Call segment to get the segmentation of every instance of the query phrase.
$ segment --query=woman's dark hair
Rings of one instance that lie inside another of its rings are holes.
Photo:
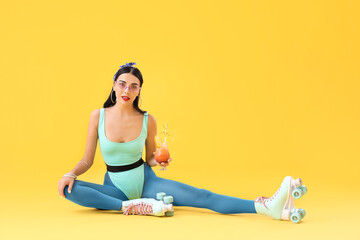
[[[142,87],[143,83],[143,80],[142,75],[139,69],[135,67],[131,66],[124,66],[126,67],[121,67],[116,73],[114,76],[113,82],[117,81],[116,80],[121,74],[126,73],[130,73],[132,74],[139,79],[140,83],[140,87]],[[103,105],[104,108],[110,107],[116,104],[111,101],[111,96],[114,102],[116,100],[116,96],[115,91],[113,91],[111,90],[109,97]],[[141,90],[140,88],[139,96],[136,97],[133,103],[133,107],[139,112],[142,114],[146,113],[148,111],[144,111],[140,109],[138,105],[139,101],[139,97],[141,92]],[[110,95],[112,94],[113,96]]]

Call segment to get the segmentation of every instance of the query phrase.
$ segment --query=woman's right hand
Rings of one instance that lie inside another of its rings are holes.
[[[64,189],[66,185],[70,186],[68,188],[68,192],[71,193],[71,190],[73,186],[75,179],[71,177],[63,177],[59,180],[58,185],[58,189],[60,197],[66,198],[66,196],[64,194]]]

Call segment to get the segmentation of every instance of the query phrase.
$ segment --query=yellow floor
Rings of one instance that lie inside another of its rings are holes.
[[[59,197],[55,191],[51,196],[39,193],[34,196],[10,196],[2,198],[1,211],[1,230],[0,239],[102,239],[152,239],[225,239],[262,239],[269,238],[278,240],[284,239],[359,239],[360,234],[359,227],[359,218],[360,214],[358,197],[349,192],[333,189],[333,194],[330,189],[309,193],[297,201],[297,207],[304,207],[308,214],[301,224],[295,224],[291,222],[273,220],[266,217],[254,214],[235,214],[231,215],[219,214],[210,210],[187,207],[175,207],[175,217],[162,218],[150,216],[126,216],[116,211],[102,211],[80,206]]]

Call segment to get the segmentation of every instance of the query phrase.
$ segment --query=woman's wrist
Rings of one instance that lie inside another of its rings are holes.
[[[65,177],[73,177],[75,179],[80,175],[87,171],[91,166],[92,165],[83,160],[80,160],[75,167],[71,171],[66,174],[69,174]]]
[[[148,165],[151,167],[153,167],[158,166],[158,165],[154,157],[153,157],[148,161]]]
[[[62,177],[70,177],[76,179],[77,177],[77,175],[73,173],[70,172],[63,175],[65,176]]]

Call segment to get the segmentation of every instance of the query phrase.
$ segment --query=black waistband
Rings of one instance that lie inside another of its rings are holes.
[[[141,157],[137,162],[128,165],[118,166],[112,166],[108,165],[105,163],[107,167],[107,171],[112,172],[119,172],[126,171],[136,168],[140,166],[144,163],[144,161]]]

